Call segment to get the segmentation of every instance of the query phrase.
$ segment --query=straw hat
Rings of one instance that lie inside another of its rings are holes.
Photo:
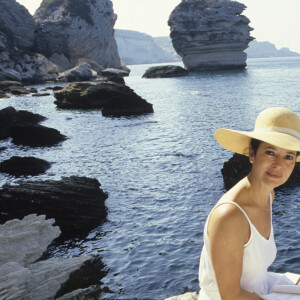
[[[240,131],[221,128],[215,132],[215,138],[220,144],[220,145],[229,150],[237,153],[249,156],[247,149],[249,149],[251,137],[281,148],[294,151],[300,151],[300,119],[294,112],[288,109],[280,107],[272,107],[261,112],[258,116],[256,120],[254,131],[249,132],[245,131]],[[297,156],[296,161],[300,161],[300,156]]]

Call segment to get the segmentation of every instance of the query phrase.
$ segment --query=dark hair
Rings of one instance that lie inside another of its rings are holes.
[[[251,138],[250,143],[250,149],[252,149],[254,156],[255,156],[259,147],[259,145],[263,142],[260,140],[256,140],[258,139]]]
[[[260,140],[256,140],[258,139],[251,138],[250,143],[250,149],[252,149],[254,156],[255,156],[259,147],[259,145],[263,142]],[[300,154],[300,152],[296,152],[296,156],[299,156]]]

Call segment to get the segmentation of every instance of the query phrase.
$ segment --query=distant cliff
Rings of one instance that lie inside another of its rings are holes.
[[[167,51],[161,47],[156,44],[151,36],[144,33],[128,30],[124,30],[116,29],[115,34],[115,38],[117,43],[120,56],[125,64],[146,64],[153,63],[170,62],[179,61],[174,54]]]
[[[137,64],[158,63],[177,62],[181,62],[182,58],[177,54],[173,47],[171,38],[169,36],[157,37],[152,37],[146,34],[134,31],[120,30],[116,29],[115,36],[121,58],[127,64]],[[248,58],[271,57],[280,57],[299,56],[300,54],[289,50],[288,48],[277,49],[274,44],[267,42],[258,42],[255,40],[249,43],[249,47],[245,51],[247,54]]]
[[[61,71],[75,66],[79,58],[85,58],[96,62],[103,67],[121,68],[121,64],[115,39],[114,38],[114,25],[117,17],[114,13],[111,0],[43,0],[39,8],[33,16],[37,26],[36,34],[37,44],[37,51],[42,53],[59,66]]]
[[[246,7],[245,5],[236,1],[222,0],[184,0],[178,5],[177,5],[170,15],[168,23],[171,30],[170,36],[175,50],[181,57],[186,68],[190,70],[232,69],[239,68],[245,68],[247,55],[243,52],[248,46],[249,42],[253,39],[249,34],[252,29],[249,25],[249,19],[245,17],[242,13]]]

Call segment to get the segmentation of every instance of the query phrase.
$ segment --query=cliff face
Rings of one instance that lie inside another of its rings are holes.
[[[41,81],[54,79],[56,70],[55,66],[49,62],[47,58],[40,54],[33,53],[35,45],[35,24],[32,17],[24,7],[14,0],[1,0],[0,3],[0,80],[36,81]]]
[[[22,49],[31,50],[34,46],[35,36],[34,32],[35,28],[35,24],[33,19],[27,9],[14,0],[0,0],[0,48],[12,48],[15,46]]]
[[[175,50],[182,58],[184,64],[187,69],[192,70],[226,69],[235,68],[245,68],[247,55],[243,51],[248,47],[248,43],[253,39],[250,35],[252,28],[248,25],[250,21],[246,17],[241,14],[245,8],[245,5],[235,1],[225,0],[183,0],[173,11],[170,16],[168,23],[171,29],[170,35]]]
[[[123,61],[127,64],[145,64],[152,63],[171,62],[176,61],[174,57],[166,51],[165,51],[155,43],[154,39],[149,35],[142,33],[134,31],[126,30],[116,30],[115,34],[115,38],[118,46],[119,53]]]
[[[79,58],[84,58],[92,60],[105,67],[111,67],[120,69],[121,65],[116,42],[114,38],[114,25],[117,17],[113,11],[111,0],[43,0],[41,5],[34,15],[34,19],[37,25],[37,51],[42,53],[59,66],[61,71],[75,66]]]

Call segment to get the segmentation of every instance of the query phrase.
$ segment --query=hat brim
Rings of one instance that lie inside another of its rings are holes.
[[[249,156],[250,140],[253,138],[267,143],[284,149],[289,150],[300,152],[300,140],[295,137],[288,134],[277,132],[255,132],[239,131],[222,128],[215,131],[215,137],[219,144],[225,148],[231,151],[244,155]],[[300,162],[300,156],[297,156],[295,161]]]

